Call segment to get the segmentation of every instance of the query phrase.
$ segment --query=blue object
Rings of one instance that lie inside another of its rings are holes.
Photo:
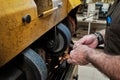
[[[112,21],[111,17],[109,15],[107,18],[107,21],[108,27]]]

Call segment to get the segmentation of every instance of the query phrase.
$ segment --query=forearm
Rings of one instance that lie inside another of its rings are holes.
[[[114,55],[110,56],[112,55],[107,55],[102,52],[100,54],[98,51],[94,51],[96,52],[92,53],[88,56],[88,60],[96,67],[102,72],[106,75],[112,80],[120,80],[120,56],[112,56]]]

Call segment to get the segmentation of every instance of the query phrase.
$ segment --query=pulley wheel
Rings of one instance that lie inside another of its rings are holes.
[[[47,50],[50,54],[51,52],[51,55],[56,56],[62,55],[60,54],[62,53],[66,50],[70,43],[71,39],[71,33],[69,29],[66,27],[68,26],[66,26],[62,23],[58,24],[56,27],[56,31],[55,35],[53,39],[50,39],[48,40],[46,46],[47,44]]]
[[[27,80],[46,80],[47,76],[47,69],[45,63],[41,57],[34,51],[33,50],[28,48],[29,49],[27,49],[23,52],[22,53],[22,54],[19,58],[19,63],[20,61],[19,65],[20,69],[24,72],[26,79]]]

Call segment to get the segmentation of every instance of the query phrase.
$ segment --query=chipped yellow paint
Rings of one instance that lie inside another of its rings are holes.
[[[68,12],[68,0],[62,0],[63,2],[63,6],[59,9],[54,12],[50,15],[44,18],[40,17],[40,18],[38,17],[37,6],[34,1],[35,0],[0,0],[1,5],[0,6],[0,67],[7,63],[8,62],[13,58],[20,53],[41,36],[49,30],[54,26],[64,19],[66,16],[67,18]],[[29,14],[31,17],[31,22],[29,23],[23,23],[22,21],[22,17],[28,14]],[[75,4],[72,4],[72,8],[69,8],[69,10],[71,9],[72,10],[74,7],[78,6],[78,3],[74,3]],[[75,1],[78,2],[76,1],[78,0],[73,0],[73,2]],[[79,2],[79,0],[78,1]]]

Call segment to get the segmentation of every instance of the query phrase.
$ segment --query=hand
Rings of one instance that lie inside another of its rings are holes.
[[[82,38],[74,44],[73,49],[82,44],[82,45],[86,45],[91,48],[96,48],[98,44],[98,41],[97,36],[93,35],[95,34],[89,34],[91,35],[87,35]]]
[[[69,62],[67,63],[77,64],[82,65],[80,64],[84,65],[90,63],[86,60],[88,59],[88,55],[94,52],[94,49],[87,47],[89,46],[83,45],[79,45],[78,47],[74,49],[70,52],[70,56],[67,61]]]

